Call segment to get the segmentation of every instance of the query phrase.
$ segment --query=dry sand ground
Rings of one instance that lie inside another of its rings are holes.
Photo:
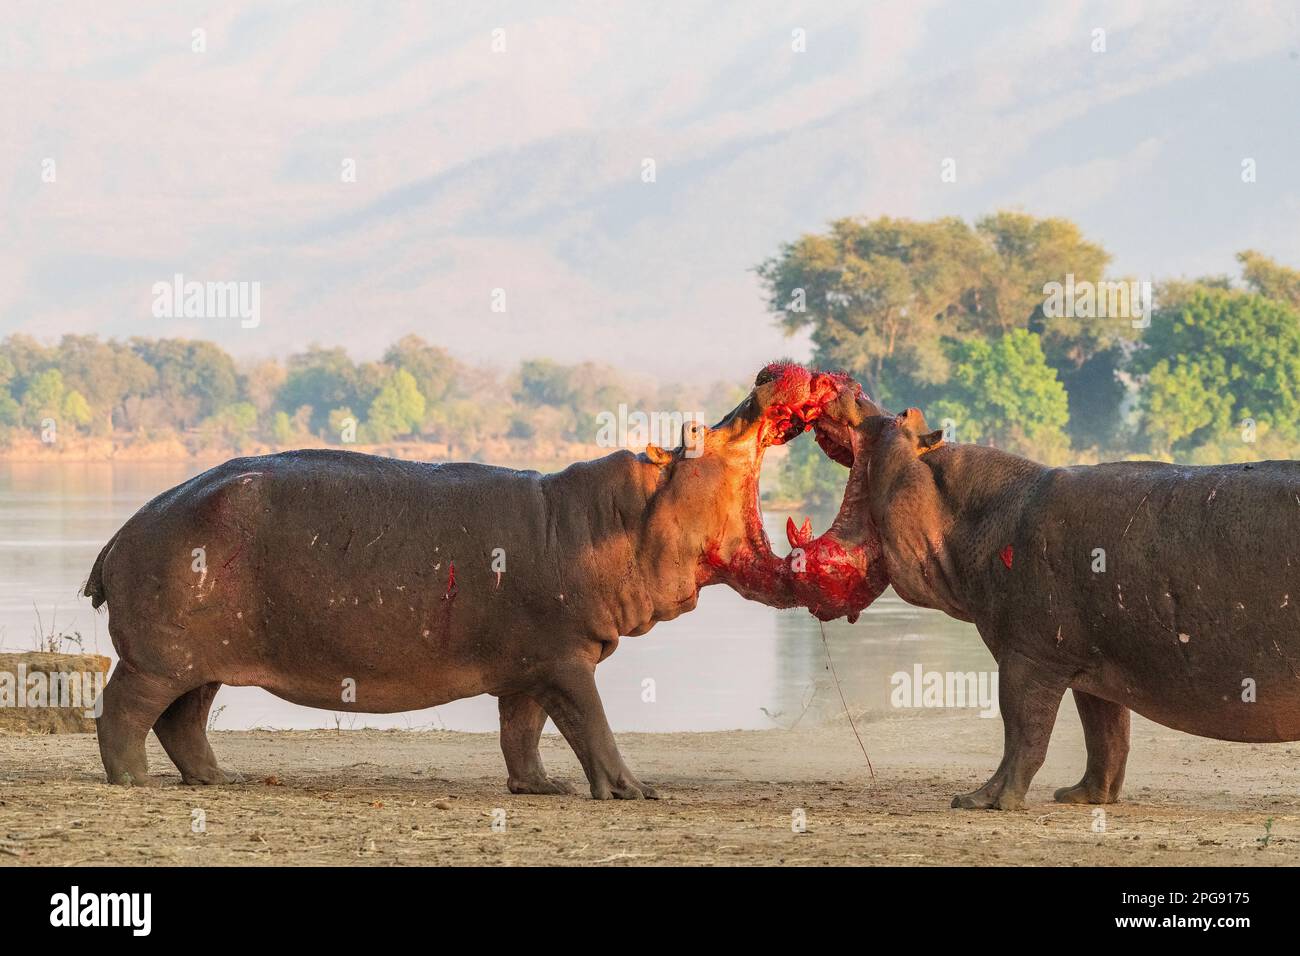
[[[1067,704],[1049,756],[1021,813],[949,810],[949,798],[981,784],[1001,756],[1001,722],[969,713],[896,717],[860,724],[878,775],[872,785],[847,723],[790,731],[619,735],[629,765],[663,792],[660,802],[598,803],[581,796],[510,796],[504,789],[504,767],[493,735],[406,731],[216,732],[213,745],[226,767],[244,774],[247,784],[218,788],[186,788],[151,736],[151,765],[167,782],[158,789],[124,789],[105,786],[93,735],[0,737],[0,865],[72,864],[898,864],[1209,865],[1300,864],[1300,743],[1264,746],[1210,742],[1136,720],[1125,802],[1106,808],[1105,833],[1093,832],[1094,808],[1051,803],[1052,789],[1076,782],[1084,762],[1081,732]],[[585,789],[578,764],[561,738],[547,736],[542,749],[550,771]],[[807,832],[792,833],[792,812],[805,811]],[[206,833],[191,832],[196,809],[206,815]],[[496,808],[506,811],[505,832],[491,828]],[[1271,840],[1261,843],[1271,817]]]

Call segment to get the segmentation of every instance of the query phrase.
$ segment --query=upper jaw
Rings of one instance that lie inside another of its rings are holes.
[[[853,465],[862,425],[868,418],[889,415],[887,411],[857,388],[854,393],[842,395],[838,400],[826,406],[814,424],[818,444],[829,457],[846,467]]]

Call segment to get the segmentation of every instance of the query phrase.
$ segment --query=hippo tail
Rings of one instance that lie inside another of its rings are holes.
[[[105,560],[118,538],[118,534],[114,534],[101,550],[92,567],[82,593],[91,599],[93,609],[99,609],[108,599],[108,595],[105,587],[103,575],[103,568]]]

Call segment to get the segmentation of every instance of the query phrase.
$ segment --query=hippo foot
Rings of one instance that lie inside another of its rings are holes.
[[[514,794],[559,795],[570,795],[575,793],[574,788],[564,780],[542,776],[525,779],[510,777],[507,782],[508,791]]]
[[[602,800],[616,799],[629,800],[638,800],[643,799],[656,800],[660,797],[655,789],[628,776],[620,778],[616,781],[593,783],[591,789],[593,799]]]
[[[218,768],[192,773],[182,772],[182,783],[191,786],[206,786],[240,784],[245,782],[244,777],[237,773],[229,773]]]
[[[987,785],[973,792],[954,796],[951,802],[951,808],[971,809],[1021,810],[1025,806],[1023,796],[1011,793],[1000,785]]]
[[[163,785],[163,779],[146,773],[134,774],[124,771],[108,776],[108,784],[129,787],[157,788]]]
[[[1091,783],[1086,778],[1072,787],[1064,787],[1055,791],[1054,798],[1055,802],[1074,804],[1110,804],[1118,802],[1119,796],[1118,792],[1108,792],[1098,785]]]

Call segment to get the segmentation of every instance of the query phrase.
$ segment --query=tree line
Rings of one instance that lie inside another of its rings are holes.
[[[472,366],[413,334],[398,340],[376,361],[354,361],[345,349],[314,346],[285,358],[241,363],[212,342],[172,338],[103,340],[93,335],[67,335],[47,346],[26,335],[12,335],[0,342],[0,444],[41,435],[52,422],[55,434],[152,440],[184,435],[192,446],[239,451],[261,444],[384,443],[400,440],[439,441],[454,453],[474,457],[487,442],[506,440],[524,448],[559,442],[593,443],[598,435],[598,416],[624,404],[633,408],[697,410],[727,408],[745,394],[744,383],[675,384],[655,382],[592,363],[565,364],[548,359],[525,360],[507,374]]]

